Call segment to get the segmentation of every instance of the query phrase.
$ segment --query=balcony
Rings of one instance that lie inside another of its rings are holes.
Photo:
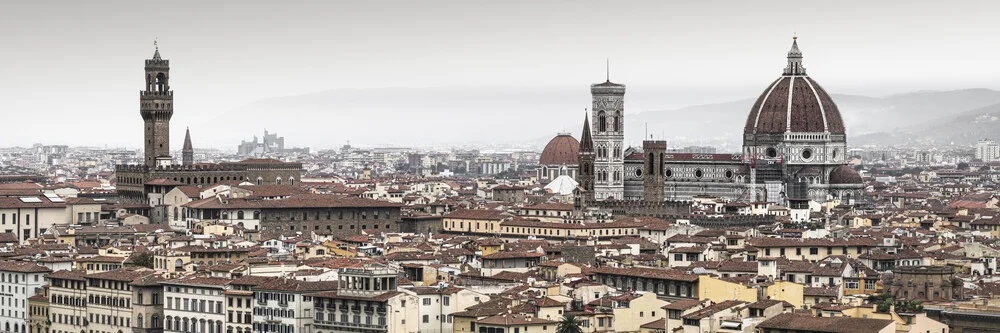
[[[383,325],[370,325],[361,323],[341,322],[319,320],[315,320],[313,324],[316,328],[321,329],[335,330],[338,328],[349,328],[355,330],[374,331],[379,332],[383,332],[387,331],[387,326]]]

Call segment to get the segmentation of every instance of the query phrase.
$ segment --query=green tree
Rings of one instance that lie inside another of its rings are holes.
[[[154,256],[152,252],[144,252],[136,255],[133,259],[133,265],[140,266],[150,268],[154,268]]]
[[[579,320],[575,318],[575,315],[567,315],[562,318],[562,320],[558,323],[556,333],[582,333],[581,324]]]

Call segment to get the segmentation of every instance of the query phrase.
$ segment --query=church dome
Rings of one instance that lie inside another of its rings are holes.
[[[539,162],[540,165],[574,165],[578,164],[579,141],[567,133],[561,133],[549,141],[542,152]]]
[[[826,91],[817,83],[806,75],[806,71],[802,64],[802,55],[797,46],[797,40],[793,40],[792,48],[788,53],[788,65],[781,76],[766,88],[754,104],[746,121],[745,134],[821,133],[845,134],[845,127],[837,106]]]
[[[835,185],[842,184],[862,184],[863,180],[861,176],[851,167],[848,165],[841,165],[832,171],[829,176],[829,184]]]
[[[569,176],[564,174],[558,177],[544,187],[548,192],[561,195],[568,195],[572,194],[574,190],[579,186],[579,183]]]

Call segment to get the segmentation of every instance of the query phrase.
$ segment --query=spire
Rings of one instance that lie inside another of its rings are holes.
[[[580,153],[593,153],[593,140],[591,134],[589,119],[589,115],[585,114],[585,119],[583,129],[581,136],[579,150]]]
[[[797,44],[797,36],[793,36],[793,43],[790,50],[788,51],[787,56],[788,64],[784,70],[783,75],[806,75],[806,70],[802,64],[802,54]]]
[[[610,63],[609,58],[606,58],[606,82],[610,82]]]
[[[193,161],[194,155],[193,146],[191,140],[190,131],[188,127],[186,130],[185,138],[182,150],[182,165],[188,166],[193,165]]]
[[[154,44],[155,52],[152,59],[157,60],[162,60],[158,49],[158,42],[155,38],[154,40]]]
[[[191,140],[190,132],[189,128],[187,128],[184,142],[183,146],[183,150],[193,150],[193,146]]]

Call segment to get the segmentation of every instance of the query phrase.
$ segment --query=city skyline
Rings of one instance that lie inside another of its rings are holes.
[[[531,137],[543,139],[573,124],[586,103],[586,86],[605,78],[605,62],[610,58],[612,80],[630,85],[626,114],[745,99],[757,95],[780,68],[790,36],[802,35],[807,66],[833,93],[874,96],[923,90],[1000,88],[993,80],[1000,71],[990,60],[996,53],[987,41],[993,23],[987,15],[998,4],[970,1],[951,9],[936,8],[931,2],[867,4],[867,11],[849,11],[850,5],[768,3],[759,5],[734,2],[721,6],[637,2],[609,8],[590,2],[566,6],[547,3],[523,7],[437,2],[426,5],[400,3],[392,7],[351,3],[296,3],[275,11],[255,2],[235,8],[221,3],[201,4],[195,12],[188,2],[170,6],[105,3],[94,7],[69,2],[43,12],[37,5],[13,5],[2,18],[11,32],[0,36],[9,51],[0,56],[5,77],[0,87],[0,108],[17,113],[30,124],[11,129],[9,142],[16,145],[78,143],[93,145],[130,146],[141,133],[78,132],[80,125],[129,128],[135,123],[136,91],[141,88],[140,63],[152,54],[154,40],[158,40],[165,58],[173,60],[178,104],[173,138],[182,137],[181,127],[189,127],[201,147],[230,148],[249,135],[251,128],[223,128],[222,133],[205,133],[242,113],[244,108],[331,91],[341,100],[345,94],[393,100],[377,107],[432,112],[436,106],[407,105],[413,94],[439,93],[453,98],[449,102],[467,110],[529,89],[547,99],[529,111],[569,121],[527,131]],[[413,142],[398,137],[370,138],[356,134],[326,139],[309,132],[288,139],[297,145],[330,148],[350,140],[362,145],[396,145]],[[364,122],[364,117],[341,110],[331,110],[329,118],[313,109],[294,113],[296,117],[331,122],[348,116]],[[256,119],[252,131],[267,127],[286,134],[297,131],[296,121],[284,119]],[[45,123],[47,119],[66,119],[81,116],[102,121]],[[74,136],[32,134],[47,128]],[[443,143],[421,137],[416,143],[427,146]],[[882,15],[893,11],[900,19],[887,22]],[[669,133],[674,129],[664,125],[653,133]],[[482,137],[481,142],[503,142],[494,137]],[[398,123],[387,132],[404,131]],[[937,14],[932,22],[918,19]],[[977,66],[954,66],[957,61]],[[62,18],[51,23],[42,17]]]

